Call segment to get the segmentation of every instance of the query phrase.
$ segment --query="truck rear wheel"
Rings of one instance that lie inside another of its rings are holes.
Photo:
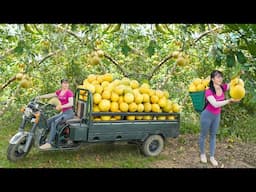
[[[152,135],[148,137],[143,143],[141,149],[144,155],[149,156],[155,156],[159,155],[162,150],[164,146],[164,142],[163,138],[159,135]]]

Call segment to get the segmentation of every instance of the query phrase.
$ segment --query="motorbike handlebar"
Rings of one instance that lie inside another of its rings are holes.
[[[48,105],[55,108],[57,106],[53,104],[48,104],[50,103],[46,104],[47,105]]]
[[[46,103],[42,108],[44,109],[49,106],[53,108],[54,110],[56,107],[56,106],[52,104]]]
[[[39,106],[40,106],[43,108],[48,107],[46,106],[50,106],[54,108],[56,107],[56,106],[52,104],[46,103],[39,101],[40,100],[36,97],[34,98],[32,98],[29,103],[28,106],[33,109],[40,108]],[[38,104],[40,105],[38,106],[35,105]]]

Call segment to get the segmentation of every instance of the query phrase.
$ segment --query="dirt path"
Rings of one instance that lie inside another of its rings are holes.
[[[157,168],[213,168],[213,166],[209,163],[206,164],[200,163],[199,155],[198,140],[198,135],[180,135],[179,137],[174,139],[170,139],[166,142],[166,146],[162,154],[167,157],[167,160],[163,160],[155,162],[150,167]],[[229,142],[225,141],[221,142],[217,140],[216,151],[216,158],[219,163],[219,168],[256,168],[256,144],[245,143],[239,142]],[[207,157],[209,157],[208,148],[209,150],[208,139],[206,142],[206,147]]]

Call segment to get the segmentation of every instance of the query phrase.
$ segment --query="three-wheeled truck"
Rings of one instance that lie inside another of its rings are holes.
[[[83,143],[93,143],[110,142],[125,141],[129,143],[137,144],[145,156],[157,156],[162,150],[164,146],[164,141],[170,137],[176,138],[179,134],[180,120],[180,113],[167,113],[163,112],[159,113],[153,112],[93,112],[93,98],[92,94],[89,90],[78,88],[75,93],[74,106],[75,118],[62,122],[57,126],[57,130],[52,150],[65,150],[76,149]],[[8,159],[12,161],[16,161],[26,156],[31,148],[32,144],[37,147],[41,146],[46,142],[49,131],[49,127],[47,127],[47,121],[44,110],[48,105],[33,99],[27,106],[24,111],[23,120],[19,129],[18,133],[11,138],[7,154]],[[119,120],[110,120],[104,121],[95,119],[102,116],[120,116]],[[150,116],[149,120],[127,120],[129,116]],[[81,91],[85,92],[87,96],[85,100],[80,99],[80,93]],[[25,131],[25,124],[31,122],[32,126],[29,131]],[[159,120],[158,116],[166,116],[163,120]]]

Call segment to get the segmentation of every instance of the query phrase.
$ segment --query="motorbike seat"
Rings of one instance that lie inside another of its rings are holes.
[[[66,119],[66,123],[77,123],[81,122],[82,119],[84,114],[85,104],[83,101],[78,101],[77,104],[74,118],[67,120]]]
[[[79,117],[75,116],[74,117],[74,118],[66,120],[66,123],[77,123],[81,122],[81,119]]]

